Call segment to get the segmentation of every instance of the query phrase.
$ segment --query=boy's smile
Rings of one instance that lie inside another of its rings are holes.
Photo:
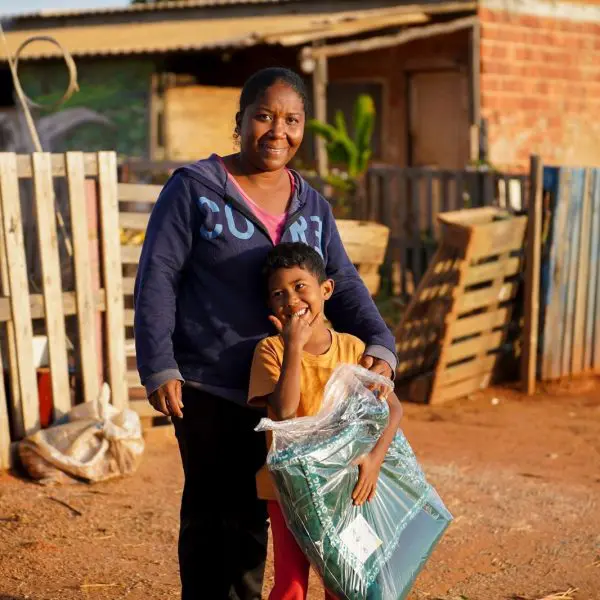
[[[303,268],[298,266],[287,268],[281,268],[274,272],[269,279],[269,305],[274,315],[280,320],[283,325],[293,318],[306,320],[312,323],[316,316],[322,321],[324,302],[331,297],[333,290],[333,283],[330,279],[320,283],[315,275]]]

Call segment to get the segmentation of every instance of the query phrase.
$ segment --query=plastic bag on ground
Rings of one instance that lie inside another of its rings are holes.
[[[339,365],[326,386],[323,408],[316,416],[298,418],[280,422],[262,419],[257,430],[273,430],[273,442],[266,462],[278,490],[281,508],[289,528],[307,557],[323,579],[326,588],[340,600],[400,600],[406,598],[416,577],[452,519],[450,514],[433,488],[427,481],[404,435],[398,431],[381,468],[375,499],[359,507],[353,505],[351,495],[358,478],[358,468],[352,462],[372,449],[387,424],[389,410],[387,404],[377,399],[367,386],[374,384],[390,385],[390,381],[357,366]]]
[[[133,473],[139,465],[144,448],[141,424],[138,414],[131,409],[119,410],[109,403],[110,391],[109,386],[104,382],[96,402],[89,402],[74,407],[67,415],[68,421],[36,432],[19,442],[18,447],[19,456],[26,470],[31,477],[44,484],[73,482],[74,480],[96,482]]]

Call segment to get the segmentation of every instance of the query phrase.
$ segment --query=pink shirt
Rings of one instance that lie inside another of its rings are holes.
[[[284,229],[287,216],[287,211],[279,215],[275,215],[266,211],[254,202],[243,190],[233,175],[228,172],[229,177],[248,205],[267,230],[274,245],[276,245],[280,242]],[[293,195],[295,187],[295,181],[291,172],[286,169],[290,179],[292,192],[290,193]],[[225,162],[221,161],[225,169]]]

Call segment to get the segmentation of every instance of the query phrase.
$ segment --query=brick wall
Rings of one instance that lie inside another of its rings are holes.
[[[547,164],[578,165],[600,165],[600,21],[569,20],[550,16],[552,9],[550,4],[546,9],[539,2],[534,5],[536,14],[525,14],[487,7],[480,8],[481,34],[481,115],[488,120],[490,161],[501,168],[526,169],[530,153],[539,153]]]

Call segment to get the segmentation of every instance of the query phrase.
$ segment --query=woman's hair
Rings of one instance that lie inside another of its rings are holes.
[[[324,262],[319,253],[313,248],[305,243],[297,242],[291,243],[280,243],[270,250],[265,261],[262,272],[265,286],[268,286],[268,281],[273,274],[280,269],[287,269],[295,267],[299,267],[306,270],[316,277],[320,284],[327,280],[326,270]]]
[[[239,111],[236,116],[235,138],[239,137],[241,122],[245,110],[266,92],[266,90],[276,83],[282,83],[287,85],[293,89],[302,100],[305,112],[307,112],[309,103],[307,90],[304,81],[297,73],[289,69],[280,67],[269,67],[258,71],[246,80],[241,92],[239,102]]]

